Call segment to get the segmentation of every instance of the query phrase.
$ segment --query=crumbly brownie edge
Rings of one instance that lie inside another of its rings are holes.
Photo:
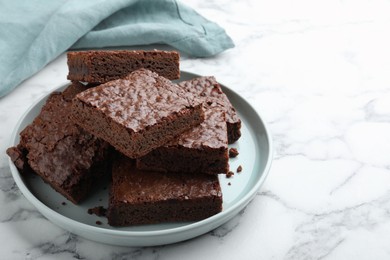
[[[32,172],[31,171],[33,170],[29,167],[28,163],[26,155],[27,155],[27,150],[19,144],[16,146],[7,148],[6,153],[14,164],[17,169],[22,173]]]
[[[217,99],[216,103],[225,108],[226,113],[226,117],[228,138],[228,143],[231,144],[237,141],[241,136],[241,121],[234,107],[227,96],[223,91],[221,85],[219,84],[214,76],[201,76],[203,77],[194,78],[190,80],[180,82],[178,85],[185,89],[189,92],[196,93],[200,94],[203,98],[209,101],[213,102]],[[210,96],[205,95],[205,92],[211,91],[211,93],[217,93],[217,95],[213,94]]]
[[[78,204],[88,196],[93,187],[97,182],[99,178],[106,174],[109,170],[110,162],[101,161],[100,163],[96,163],[91,169],[83,174],[77,183],[65,185],[65,186],[58,185],[48,179],[46,175],[42,174],[38,174],[42,179],[45,183],[49,184],[52,188],[74,204]]]
[[[238,141],[241,136],[241,120],[239,120],[239,121],[231,123],[232,122],[227,122],[228,141],[228,144],[231,144],[237,141]]]

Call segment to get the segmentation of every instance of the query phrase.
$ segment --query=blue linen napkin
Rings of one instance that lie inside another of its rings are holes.
[[[37,72],[47,64],[68,49],[93,48],[140,45],[160,43],[167,44],[190,55],[198,57],[205,57],[212,56],[234,46],[232,40],[221,27],[203,17],[190,8],[174,0],[117,0],[113,1],[101,0],[55,0],[51,1],[41,0],[15,0],[7,1],[0,0],[0,98],[11,91],[24,80]]]

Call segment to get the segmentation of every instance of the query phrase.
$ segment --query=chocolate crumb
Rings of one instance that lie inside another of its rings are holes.
[[[240,164],[237,169],[237,171],[238,173],[242,171],[242,166]]]
[[[102,225],[102,222],[100,221],[96,221],[97,226],[98,225]]]
[[[230,148],[229,151],[229,158],[234,158],[238,156],[239,154],[238,150],[235,148]]]
[[[229,181],[228,185],[231,186],[231,183]]]
[[[66,202],[62,202],[61,204],[65,206],[66,204],[67,206]]]
[[[92,208],[88,209],[88,214],[92,215],[93,214],[97,215],[98,216],[106,216],[107,209],[101,206],[99,206]]]
[[[230,171],[226,174],[227,179],[228,178],[231,178],[234,174],[234,172]]]

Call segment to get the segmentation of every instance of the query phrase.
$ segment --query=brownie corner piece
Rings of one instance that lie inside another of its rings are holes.
[[[129,74],[125,78],[108,82],[78,94],[73,101],[73,120],[86,130],[108,142],[119,151],[131,158],[137,158],[166,143],[187,130],[201,123],[205,119],[201,100],[197,99],[195,95],[188,95],[183,89],[155,73],[145,69],[140,69]]]
[[[223,91],[220,84],[217,81],[214,76],[204,76],[181,82],[178,84],[189,92],[200,95],[205,101],[215,106],[219,106],[224,110],[226,114],[226,118],[228,139],[228,143],[231,144],[237,141],[241,136],[241,120],[235,108],[231,103],[227,96]]]
[[[222,211],[222,192],[217,175],[195,174],[195,175],[179,173],[145,172],[136,169],[134,160],[122,156],[114,161],[112,172],[112,183],[107,214],[108,222],[111,226],[124,226],[172,222],[195,221],[205,219]]]
[[[109,153],[109,145],[102,140],[98,139],[77,126],[70,120],[71,104],[70,96],[76,93],[80,86],[71,84],[64,92],[55,92],[50,95],[38,115],[20,134],[20,142],[18,146],[9,148],[6,152],[19,170],[30,169],[38,175],[55,190],[60,193],[69,200],[76,204],[83,200],[89,193],[95,180],[106,173],[104,171],[108,165],[106,160]]]
[[[26,154],[27,156],[27,150],[20,144],[19,144],[16,146],[10,147],[6,149],[6,153],[14,164],[17,169],[23,173],[27,172],[30,168],[28,165],[27,159]]]

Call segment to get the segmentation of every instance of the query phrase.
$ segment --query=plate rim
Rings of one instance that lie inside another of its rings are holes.
[[[69,229],[52,220],[47,214],[49,214],[56,218],[61,224],[72,225],[86,232],[97,232],[108,235],[123,237],[142,238],[176,234],[193,230],[211,225],[219,219],[225,219],[220,225],[224,223],[237,214],[232,213],[245,207],[251,201],[265,181],[269,173],[273,160],[274,150],[272,137],[267,125],[264,121],[259,112],[245,99],[235,91],[228,87],[218,79],[218,83],[231,92],[240,97],[253,112],[264,127],[264,134],[268,143],[268,151],[266,164],[261,176],[252,188],[239,200],[227,209],[222,211],[215,215],[199,221],[192,222],[187,225],[159,230],[134,231],[128,230],[116,230],[93,226],[67,217],[52,209],[38,199],[28,188],[22,178],[22,175],[8,156],[8,161],[11,171],[13,177],[17,186],[27,200],[34,205],[34,207],[54,224],[60,226],[69,231]],[[20,132],[19,129],[27,114],[40,102],[58,89],[63,88],[72,82],[68,81],[58,84],[55,88],[37,98],[25,111],[18,121],[11,135],[11,139],[8,147],[15,146],[15,141]],[[201,75],[181,70],[181,73],[185,73],[192,77],[201,77]]]

